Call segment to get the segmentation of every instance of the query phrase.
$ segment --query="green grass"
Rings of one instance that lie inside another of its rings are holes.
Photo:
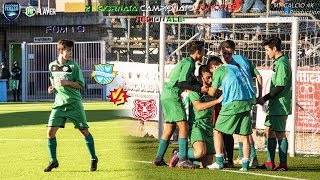
[[[85,145],[82,135],[78,130],[74,129],[72,123],[67,123],[65,129],[59,129],[57,136],[57,154],[60,166],[49,173],[44,173],[43,170],[48,164],[49,158],[47,150],[46,125],[51,109],[53,103],[4,104],[0,104],[0,179],[97,179],[129,179],[135,175],[135,167],[131,166],[126,160],[129,154],[126,147],[125,120],[117,118],[116,114],[117,110],[114,104],[104,102],[84,103],[86,110],[90,128],[89,128],[95,139],[96,152],[99,158],[98,172],[88,172],[90,164],[90,158]]]
[[[245,179],[277,179],[274,177],[266,177],[250,174],[240,174],[238,170],[241,168],[238,164],[235,168],[231,168],[225,169],[228,171],[216,171],[205,169],[197,169],[193,170],[187,169],[182,169],[163,167],[152,167],[150,163],[146,163],[152,161],[155,155],[157,150],[158,144],[157,140],[153,138],[143,138],[131,137],[129,142],[129,148],[132,153],[136,153],[135,158],[135,167],[139,167],[136,169],[137,177],[143,179],[159,179],[159,177],[167,177],[167,179],[215,179],[230,179],[234,180]],[[290,171],[286,172],[277,172],[254,169],[250,169],[250,173],[260,174],[264,174],[276,176],[282,176],[301,179],[319,179],[320,171],[320,158],[293,157],[295,158],[288,158],[288,160]],[[172,149],[178,146],[170,144],[168,150],[164,159],[168,161],[171,155]],[[262,162],[266,157],[266,152],[257,152],[258,157]],[[237,157],[237,152],[236,150],[234,156]],[[276,158],[276,162],[279,162],[278,158]],[[137,162],[139,161],[148,161],[146,162]]]
[[[51,109],[52,102],[48,103],[10,103],[0,104],[0,179],[153,179],[237,179],[275,179],[275,177],[264,177],[259,174],[263,174],[276,176],[282,180],[281,176],[302,179],[319,179],[320,171],[320,157],[309,158],[303,157],[296,157],[288,159],[290,171],[286,172],[275,172],[253,169],[249,171],[257,175],[249,174],[238,174],[240,165],[227,171],[213,171],[205,169],[198,169],[194,170],[170,168],[166,167],[152,167],[150,162],[152,161],[156,153],[158,145],[157,140],[153,138],[141,138],[129,136],[126,133],[128,129],[127,125],[130,124],[127,120],[120,118],[116,115],[119,111],[118,107],[113,104],[104,102],[92,102],[84,104],[91,132],[95,139],[96,152],[99,157],[98,172],[89,172],[90,161],[88,153],[82,136],[78,130],[74,129],[72,123],[67,123],[65,128],[59,130],[57,134],[58,151],[57,153],[60,165],[58,169],[54,169],[49,173],[44,173],[43,170],[48,164],[49,158],[47,150],[46,125]],[[165,158],[167,161],[169,159],[173,148],[177,147],[177,145],[170,145]],[[258,157],[261,161],[265,159],[267,152],[258,152]]]

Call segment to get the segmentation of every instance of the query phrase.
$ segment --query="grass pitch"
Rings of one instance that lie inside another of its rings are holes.
[[[158,145],[157,140],[153,138],[145,138],[131,137],[126,134],[127,130],[128,121],[115,115],[119,111],[118,107],[113,104],[105,102],[93,102],[84,104],[91,133],[93,134],[95,141],[96,152],[99,158],[98,172],[89,172],[90,160],[83,138],[79,131],[73,128],[73,124],[69,122],[66,124],[66,128],[59,130],[57,134],[57,155],[60,165],[58,169],[53,169],[49,174],[42,171],[48,165],[49,159],[47,148],[46,125],[52,106],[52,102],[48,103],[33,103],[19,104],[11,103],[0,104],[0,179],[215,179],[316,179],[320,178],[320,157],[296,157],[288,159],[290,172],[273,172],[255,169],[250,169],[249,173],[242,173],[238,171],[239,165],[235,168],[219,171],[215,171],[204,169],[197,169],[193,170],[162,167],[152,167],[151,163],[156,153]],[[166,154],[165,160],[169,159],[172,151],[177,145],[170,144],[169,148]],[[262,162],[266,157],[266,152],[258,152],[258,157]]]
[[[161,179],[160,177],[167,179],[228,179],[232,180],[249,179],[320,179],[320,157],[300,157],[288,158],[289,171],[285,172],[281,172],[269,171],[258,169],[251,169],[248,173],[239,171],[241,165],[238,165],[234,168],[228,168],[224,170],[195,169],[183,169],[164,167],[152,167],[151,162],[155,155],[157,150],[158,144],[157,140],[153,138],[143,138],[131,137],[130,141],[129,146],[130,151],[137,154],[132,162],[135,164],[136,170],[136,174],[139,179]],[[169,158],[171,157],[172,151],[177,145],[170,144],[164,159],[168,162]],[[266,152],[257,152],[258,158],[261,164],[266,158]],[[276,162],[279,162],[278,153],[276,153]],[[234,158],[236,158],[238,154],[237,149],[234,154]]]
[[[42,171],[48,165],[49,157],[47,148],[46,125],[51,110],[52,102],[48,103],[7,104],[0,104],[0,179],[129,179],[135,175],[134,167],[126,161],[129,155],[126,147],[125,120],[119,118],[115,115],[118,110],[116,105],[105,102],[99,102],[85,103],[84,105],[87,115],[88,123],[90,127],[89,129],[95,140],[96,153],[99,158],[98,172],[89,172],[90,162],[90,158],[85,145],[84,140],[81,134],[78,130],[73,128],[73,124],[69,121],[64,129],[59,129],[57,133],[57,155],[59,162],[59,168],[55,169],[48,173]]]

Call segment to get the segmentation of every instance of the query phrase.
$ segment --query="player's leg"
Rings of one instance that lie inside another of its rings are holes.
[[[243,143],[241,141],[240,136],[238,136],[238,141],[239,139],[238,146],[238,155],[237,159],[233,161],[235,165],[236,164],[242,164],[243,152]]]
[[[182,168],[194,168],[194,166],[192,162],[188,160],[187,156],[188,148],[188,122],[186,121],[180,121],[176,123],[179,128],[179,139],[178,137],[179,151],[178,156],[179,160],[177,164],[177,167]]]
[[[201,160],[202,168],[206,168],[209,165],[213,163],[213,154],[215,154],[214,145],[213,136],[211,135],[209,136],[205,136],[206,151],[206,155],[201,158]],[[212,130],[211,131],[212,133]]]
[[[48,127],[47,131],[48,145],[48,150],[50,158],[50,162],[47,168],[44,169],[45,172],[49,172],[50,171],[54,168],[57,168],[59,165],[56,154],[56,150],[57,146],[56,135],[55,137],[57,130],[58,132],[59,127],[57,126],[53,127]]]
[[[247,112],[239,113],[236,117],[236,119],[234,123],[237,124],[238,121],[237,129],[236,127],[235,133],[241,135],[241,139],[243,146],[243,151],[242,168],[239,170],[244,171],[248,171],[250,160],[250,152],[249,135],[253,134],[252,133],[252,124],[250,118],[250,111],[245,111]]]
[[[50,172],[53,168],[57,168],[59,165],[57,158],[56,152],[57,146],[56,133],[60,127],[64,127],[66,119],[65,114],[65,112],[61,110],[63,109],[58,108],[52,109],[48,122],[47,136],[48,140],[48,150],[50,158],[50,161],[48,166],[44,170],[44,172]]]
[[[169,143],[170,139],[176,128],[176,124],[172,123],[166,123],[165,126],[165,128],[162,135],[161,139],[159,141],[159,145],[156,156],[153,162],[153,165],[156,166],[166,166],[168,165],[164,162],[163,158],[167,150]]]
[[[188,149],[188,154],[187,152],[188,158],[188,159],[194,163],[194,165],[199,167],[199,163],[200,163],[202,157],[206,155],[206,151],[207,151],[205,142],[201,141],[197,141],[193,143],[191,148]]]
[[[185,120],[186,118],[186,114],[183,108],[182,101],[176,94],[178,93],[171,89],[164,88],[163,91],[161,98],[161,104],[166,125],[162,136],[160,140],[159,141],[159,145],[158,149],[157,154],[152,164],[155,166],[167,166],[163,159],[169,144],[169,141],[176,128],[176,125],[177,121]],[[177,153],[173,153],[173,155],[171,159],[177,157],[175,157]]]
[[[84,128],[86,129],[79,129],[79,130],[84,137],[84,138],[88,152],[89,152],[91,160],[91,164],[90,171],[96,171],[97,169],[98,157],[96,156],[94,143],[94,139],[92,135],[89,131],[88,128]]]
[[[274,121],[273,123],[275,127],[275,131],[276,137],[278,141],[279,153],[280,164],[273,169],[273,170],[280,171],[288,171],[287,163],[287,159],[288,143],[286,136],[285,131],[287,116],[274,116]]]
[[[223,133],[217,130],[214,130],[214,146],[216,154],[216,162],[208,166],[207,167],[207,168],[212,169],[222,169],[224,167],[223,160],[224,162],[223,145],[224,145],[223,138]],[[220,115],[216,123],[218,123],[221,116]]]
[[[88,151],[90,155],[91,162],[90,171],[96,171],[97,169],[98,158],[96,155],[95,150],[94,139],[92,135],[88,130],[89,126],[88,127],[86,116],[82,102],[78,101],[80,102],[76,102],[71,105],[67,107],[67,112],[66,110],[67,118],[74,124],[74,128],[79,129],[79,130],[84,137],[84,140]]]
[[[256,151],[253,138],[252,135],[249,135],[250,152],[250,162],[249,166],[251,167],[255,167],[259,166],[258,157],[257,159]]]
[[[267,141],[267,160],[262,167],[263,168],[270,170],[272,170],[275,166],[274,161],[275,157],[276,145],[277,145],[275,133],[273,130],[272,120],[272,116],[268,115],[266,116],[265,125],[265,130]]]
[[[224,146],[225,154],[224,152],[225,156],[225,160],[224,167],[228,168],[229,167],[234,167],[233,161],[234,145],[234,140],[233,135],[223,134]]]

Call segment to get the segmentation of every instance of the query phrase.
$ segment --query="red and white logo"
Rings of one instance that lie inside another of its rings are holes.
[[[142,119],[140,120],[146,121],[153,118],[157,115],[157,111],[156,100],[153,99],[149,100],[141,100],[137,99],[133,101],[134,104],[134,108],[132,109],[133,117],[137,118],[138,119]]]

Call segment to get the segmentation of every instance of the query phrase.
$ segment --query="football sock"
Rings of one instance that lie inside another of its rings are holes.
[[[268,161],[273,162],[274,162],[275,157],[276,145],[277,141],[276,143],[276,138],[268,138],[267,147],[268,152],[267,150]]]
[[[160,162],[162,160],[167,149],[169,144],[169,141],[168,140],[160,139],[159,145],[157,153],[157,160],[158,158]]]
[[[250,158],[253,159],[257,157],[255,148],[254,143],[250,143],[250,149],[251,147],[250,152]]]
[[[250,160],[249,158],[242,158],[242,168],[244,171],[248,171]]]
[[[187,149],[188,147],[187,138],[178,138],[179,150],[179,155],[178,153],[179,160],[182,159],[180,160],[185,160],[187,157]]]
[[[243,143],[241,142],[239,142],[239,153],[238,157],[242,158],[243,156]]]
[[[56,137],[54,138],[48,138],[48,149],[50,158],[52,162],[57,162],[56,152],[57,144]]]
[[[200,163],[199,159],[195,159],[194,152],[194,148],[189,148],[187,154],[188,159],[193,162],[194,165],[199,165]]]
[[[91,134],[90,132],[89,135],[84,138],[85,140],[86,145],[91,157],[91,160],[95,160],[96,158],[94,143],[94,140],[92,135]]]
[[[225,167],[223,166],[224,158],[224,154],[217,154],[215,155],[216,157],[216,162],[219,166],[221,168]]]
[[[280,164],[287,164],[287,156],[288,146],[288,142],[286,138],[282,139],[280,139],[278,140],[279,148],[279,152]]]
[[[193,148],[189,148],[188,151],[187,156],[188,154],[188,159],[195,159],[194,153],[194,149]]]

